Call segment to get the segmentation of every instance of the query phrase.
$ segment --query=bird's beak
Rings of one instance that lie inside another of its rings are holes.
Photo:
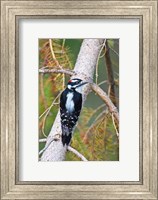
[[[81,84],[76,87],[78,87],[82,86],[90,82],[84,82],[82,83]]]

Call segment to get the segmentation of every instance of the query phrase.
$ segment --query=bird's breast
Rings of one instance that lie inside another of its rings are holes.
[[[74,106],[73,97],[73,93],[72,92],[68,92],[66,102],[66,107],[67,111],[71,113],[72,112],[74,111]]]

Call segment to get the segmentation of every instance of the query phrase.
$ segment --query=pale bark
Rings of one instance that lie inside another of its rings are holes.
[[[67,150],[73,153],[83,161],[88,161],[84,156],[75,149],[70,146],[68,146]]]
[[[86,81],[92,82],[95,69],[100,50],[104,41],[103,39],[85,39],[82,44],[77,60],[74,70],[77,73],[70,78],[74,78],[76,77]],[[60,111],[59,111],[56,118],[48,137],[46,143],[45,150],[42,155],[41,160],[42,161],[61,161],[65,159],[65,154],[67,150],[66,146],[64,147],[61,141],[61,130],[60,115]],[[87,96],[91,90],[90,84],[88,84],[84,87],[83,98],[83,104],[86,99]]]
[[[71,70],[65,69],[50,69],[43,68],[39,69],[39,72],[42,73],[61,73],[64,74],[62,73],[70,75],[75,75],[75,72]]]

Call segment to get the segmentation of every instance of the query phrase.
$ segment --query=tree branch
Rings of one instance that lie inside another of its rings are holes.
[[[39,141],[40,143],[45,142],[46,142],[47,139],[45,138],[41,138],[43,139],[39,139]]]
[[[39,72],[42,73],[62,73],[63,75],[63,73],[71,76],[76,74],[75,71],[74,71],[67,69],[48,69],[45,67],[43,67],[39,69]]]
[[[105,92],[98,86],[94,83],[92,83],[91,86],[93,91],[97,93],[106,104],[110,112],[113,113],[114,116],[117,124],[119,124],[119,114],[117,109],[114,105],[111,100]]]
[[[88,161],[84,156],[75,149],[70,146],[68,146],[67,151],[68,149],[71,153],[72,152],[83,161]]]

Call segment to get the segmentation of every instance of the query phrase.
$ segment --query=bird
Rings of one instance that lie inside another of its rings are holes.
[[[68,81],[66,89],[63,91],[60,97],[60,111],[61,127],[62,133],[61,138],[63,146],[67,146],[70,144],[72,136],[73,131],[77,123],[82,107],[82,99],[83,94],[82,93],[84,85],[88,83],[78,78],[73,78]]]

